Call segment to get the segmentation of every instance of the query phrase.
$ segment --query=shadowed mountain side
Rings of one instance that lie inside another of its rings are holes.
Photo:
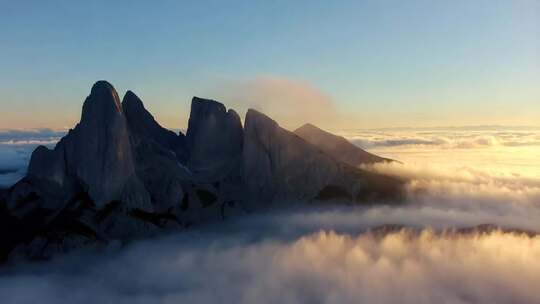
[[[41,145],[32,154],[27,176],[6,191],[2,199],[2,222],[6,225],[1,230],[2,249],[0,259],[5,259],[10,252],[12,257],[26,257],[32,259],[47,258],[54,254],[99,241],[125,240],[152,235],[163,229],[182,228],[194,223],[230,214],[236,206],[228,196],[223,194],[218,184],[201,182],[193,179],[191,172],[181,163],[182,157],[188,154],[181,135],[177,135],[159,126],[137,96],[131,92],[127,93],[122,106],[113,86],[103,80],[95,84],[84,104],[81,122],[62,139],[52,151]]]
[[[312,144],[318,147],[324,152],[340,161],[356,167],[363,164],[371,164],[379,162],[391,162],[393,160],[377,156],[362,149],[351,143],[343,137],[332,134],[317,127],[311,124],[306,124],[296,130],[293,132]]]
[[[41,145],[32,154],[28,169],[28,178],[33,179],[33,184],[44,182],[59,188],[69,196],[76,192],[81,188],[86,191],[99,208],[114,200],[125,200],[125,196],[131,196],[130,200],[125,202],[129,207],[146,209],[151,210],[149,198],[136,175],[134,163],[127,124],[117,92],[112,85],[105,81],[98,81],[93,86],[90,94],[86,99],[84,103],[80,122],[62,138],[52,151]],[[60,205],[49,205],[49,209],[58,209]]]
[[[128,123],[131,135],[140,138],[147,138],[153,141],[167,149],[173,151],[180,162],[185,163],[187,159],[187,150],[185,136],[181,132],[177,134],[160,126],[159,124],[149,112],[145,108],[142,101],[131,91],[127,91],[122,102],[123,111]]]
[[[240,165],[243,142],[243,130],[240,117],[234,110],[230,109],[227,111],[225,106],[217,101],[193,97],[191,105],[191,110],[186,138],[190,153],[187,165],[194,174],[199,178],[210,180],[218,180],[229,176],[234,170],[238,171]],[[235,175],[240,174],[237,171]]]
[[[133,92],[127,91],[122,103],[129,128],[131,144],[135,158],[136,175],[143,181],[145,189],[149,192],[151,202],[155,212],[164,212],[174,210],[178,208],[191,175],[187,168],[181,163],[185,163],[188,153],[183,133],[177,134],[160,126],[145,108],[143,103]]]

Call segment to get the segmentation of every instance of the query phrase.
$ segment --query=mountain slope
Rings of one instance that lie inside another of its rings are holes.
[[[343,137],[332,134],[317,127],[311,124],[306,124],[295,130],[294,133],[316,146],[326,153],[343,162],[356,167],[363,164],[371,164],[381,162],[388,162],[392,161],[391,159],[383,158],[368,152],[358,147],[351,143]]]

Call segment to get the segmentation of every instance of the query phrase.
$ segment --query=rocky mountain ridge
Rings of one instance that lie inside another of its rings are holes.
[[[269,117],[254,110],[247,111],[244,127],[238,114],[217,101],[193,97],[187,135],[164,129],[145,108],[143,103],[133,92],[128,91],[121,102],[115,88],[107,81],[97,81],[84,102],[80,122],[62,138],[53,150],[40,146],[33,152],[26,177],[0,195],[0,259],[23,257],[33,259],[45,259],[56,253],[85,245],[106,243],[111,240],[128,240],[155,234],[164,229],[182,229],[202,221],[223,218],[231,214],[246,214],[252,211],[290,203],[332,199],[354,203],[371,202],[382,199],[393,200],[400,197],[403,182],[397,179],[365,171],[329,154],[326,145],[316,145],[281,127]]]

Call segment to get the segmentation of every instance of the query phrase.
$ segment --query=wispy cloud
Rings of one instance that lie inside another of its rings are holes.
[[[224,101],[232,108],[237,109],[241,112],[245,112],[249,108],[254,108],[265,113],[283,125],[290,128],[295,128],[305,123],[309,122],[326,126],[336,124],[339,120],[340,116],[331,97],[327,94],[314,86],[306,82],[277,76],[261,76],[250,79],[231,81],[223,83],[218,90],[217,94],[223,97]]]

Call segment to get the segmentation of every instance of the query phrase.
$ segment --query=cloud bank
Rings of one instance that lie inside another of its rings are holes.
[[[114,243],[105,249],[86,249],[56,258],[48,263],[11,265],[0,270],[0,299],[5,303],[304,303],[540,303],[536,285],[540,280],[540,189],[540,178],[534,145],[507,146],[499,141],[494,145],[478,148],[460,148],[455,143],[480,137],[476,131],[454,137],[452,141],[432,144],[381,145],[377,148],[407,162],[371,166],[366,169],[408,178],[407,201],[401,205],[336,206],[323,204],[294,206],[289,209],[232,218],[222,222],[195,227],[188,231],[165,237],[135,242],[124,247]],[[408,133],[407,138],[417,136],[434,141],[434,137],[444,137],[437,130],[435,135]],[[465,229],[490,223],[503,229]],[[377,135],[383,141],[399,135]],[[529,141],[535,138],[537,134],[522,134]],[[519,137],[513,134],[512,141]]]
[[[540,237],[496,231],[488,233],[471,233],[437,232],[427,229],[419,231],[403,229],[380,235],[375,232],[347,234],[330,231],[318,231],[290,240],[266,237],[253,240],[248,233],[213,234],[201,232],[138,243],[127,248],[100,256],[72,255],[45,265],[29,265],[0,277],[0,295],[4,303],[254,303],[505,303],[537,303],[540,299],[535,287],[540,277]]]
[[[393,147],[410,148],[422,148],[459,149],[471,149],[501,147],[540,147],[540,131],[537,129],[492,129],[487,128],[472,128],[472,130],[463,129],[459,128],[455,129],[437,129],[431,130],[427,129],[383,130],[342,130],[338,132],[356,144],[366,149],[389,148]]]
[[[408,202],[400,206],[355,206],[301,205],[284,210],[229,219],[223,222],[201,226],[186,232],[161,238],[136,242],[124,247],[113,244],[106,250],[76,252],[43,264],[14,265],[0,271],[0,298],[9,303],[292,303],[539,303],[540,295],[534,286],[540,279],[540,236],[532,231],[540,231],[539,181],[486,175],[482,172],[463,172],[452,175],[449,171],[423,170],[405,165],[387,165],[369,169],[412,178],[408,188]],[[488,223],[514,230],[464,229]]]
[[[0,130],[0,187],[8,187],[24,176],[27,168],[32,151],[39,145],[44,145],[52,148],[56,143],[66,132],[48,129],[29,129],[27,130]]]

